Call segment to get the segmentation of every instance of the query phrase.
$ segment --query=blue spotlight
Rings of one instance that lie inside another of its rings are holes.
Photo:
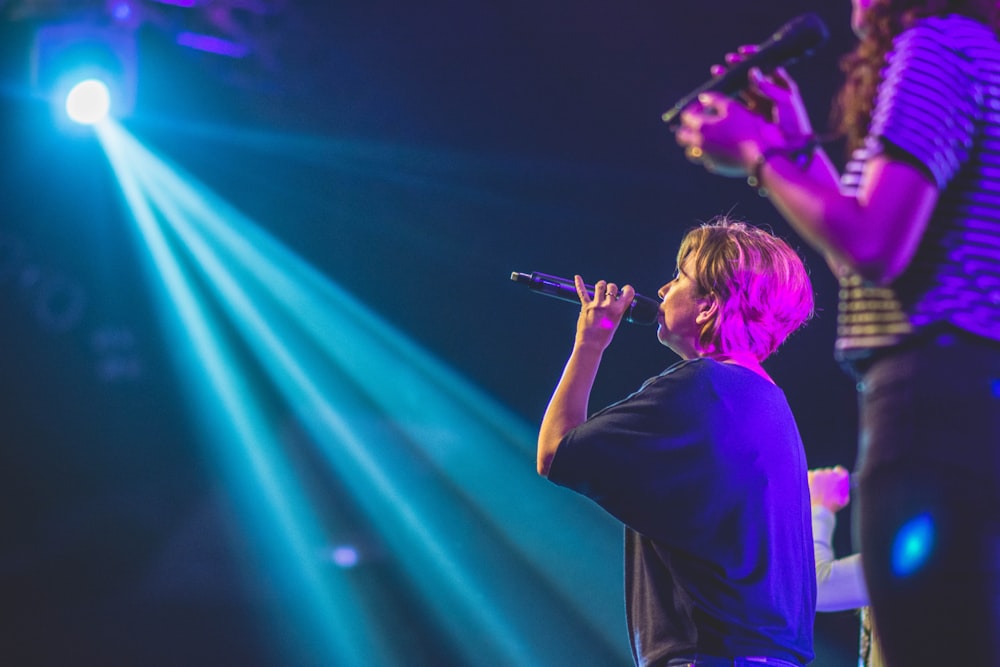
[[[137,87],[138,48],[133,22],[137,16],[135,12],[128,16],[124,6],[135,8],[130,0],[118,0],[118,4],[109,5],[109,10],[117,17],[116,22],[108,26],[72,23],[42,26],[36,33],[31,55],[32,87],[38,96],[51,100],[57,123],[61,125],[69,122],[91,125],[112,114],[119,119],[127,117],[134,106]]]
[[[892,571],[897,576],[904,577],[912,575],[925,564],[932,550],[934,541],[934,524],[929,514],[924,513],[912,519],[902,526],[896,536],[892,550]]]
[[[68,117],[79,124],[92,125],[99,122],[108,116],[111,105],[111,97],[108,87],[104,82],[97,79],[88,79],[78,83],[72,87],[66,97],[65,107]]]

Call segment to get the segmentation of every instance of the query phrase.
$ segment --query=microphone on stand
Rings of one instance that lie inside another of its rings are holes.
[[[511,280],[517,283],[526,285],[530,289],[538,293],[568,302],[579,304],[580,300],[573,280],[558,277],[538,272],[527,273],[511,272]],[[631,323],[645,325],[656,324],[660,301],[636,294],[624,316],[624,320]],[[593,298],[594,286],[589,284],[584,287]]]
[[[670,109],[662,115],[662,120],[667,123],[673,122],[679,114],[704,92],[719,92],[729,96],[733,96],[748,85],[747,75],[750,69],[757,68],[766,71],[793,63],[803,56],[809,56],[828,39],[828,30],[821,18],[812,12],[793,19],[780,28],[768,39],[759,45],[756,52],[747,56],[740,62],[732,65],[723,73],[711,79],[697,88],[680,100]]]

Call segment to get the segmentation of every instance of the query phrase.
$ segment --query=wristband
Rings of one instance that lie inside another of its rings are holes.
[[[795,147],[779,146],[773,146],[761,152],[754,161],[747,179],[748,185],[752,188],[762,197],[768,197],[767,189],[763,187],[761,179],[761,172],[766,162],[775,155],[783,155],[801,168],[808,166],[818,145],[818,141],[813,135],[809,135],[801,144]]]

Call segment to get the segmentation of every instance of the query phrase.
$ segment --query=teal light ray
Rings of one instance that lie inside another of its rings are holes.
[[[293,133],[263,129],[236,128],[218,124],[146,118],[143,126],[213,147],[228,147],[243,151],[253,151],[283,163],[311,165],[353,177],[364,177],[378,182],[395,184],[404,190],[443,195],[452,200],[467,201],[529,213],[557,216],[573,212],[556,202],[542,205],[543,197],[526,205],[522,194],[514,195],[515,189],[504,187],[507,183],[521,193],[524,183],[546,182],[548,192],[563,185],[576,190],[597,182],[606,187],[609,182],[662,184],[663,171],[623,169],[604,164],[546,160],[493,153],[472,152],[337,136]],[[285,184],[270,174],[247,174],[256,188],[275,188],[275,195],[286,196]],[[310,192],[298,191],[295,198],[310,196]]]
[[[319,391],[315,363],[303,369],[301,341],[293,347],[285,342],[302,338],[295,330],[337,304],[321,303],[279,266],[287,259],[327,292],[335,288],[271,241],[262,246],[262,235],[238,213],[199,187],[143,150],[143,158],[148,190],[207,276],[233,318],[291,404],[305,407],[318,418],[317,439],[326,442],[330,461],[340,461],[343,479],[364,481],[354,490],[363,497],[374,520],[384,523],[389,515],[400,530],[387,532],[389,541],[397,534],[408,535],[410,540],[396,540],[397,552],[411,551],[420,544],[429,567],[412,571],[415,582],[429,580],[428,571],[442,572],[440,586],[427,588],[427,598],[438,601],[444,588],[464,612],[464,622],[478,617],[486,637],[502,641],[501,658],[519,664],[542,643],[526,621],[538,612],[520,607],[500,614],[481,604],[479,589],[495,589],[491,599],[502,600],[504,593],[488,575],[502,566],[484,567],[511,543],[520,553],[513,556],[523,570],[513,581],[539,578],[527,570],[545,573],[544,585],[571,609],[550,610],[555,617],[583,615],[587,626],[581,631],[603,645],[602,655],[623,642],[620,614],[620,569],[608,565],[620,561],[620,528],[574,497],[554,489],[534,474],[528,428],[446,372],[412,345],[408,359],[396,350],[388,360],[379,360],[387,351],[384,341],[403,337],[369,315],[363,318],[368,326],[359,328],[344,321],[367,313],[345,295],[341,295],[351,306],[346,318],[324,319],[306,330],[329,356],[329,340],[336,340],[335,349],[347,344],[352,382],[338,392],[329,379]],[[371,449],[398,447],[399,433],[372,432],[371,422],[394,421],[393,429],[407,434],[407,446],[421,445],[423,460],[433,460],[449,476],[432,484],[408,472],[427,465],[402,450],[372,458]],[[294,324],[278,329],[276,313],[260,314],[262,294],[246,295],[245,285],[267,286],[275,304],[286,308],[293,303]],[[537,519],[540,508],[576,519],[585,529],[573,539]],[[371,404],[345,410],[358,392],[358,378],[381,377],[383,382],[367,383],[366,398],[380,406],[376,419],[354,420],[344,415],[372,414]],[[475,560],[444,549],[449,535],[468,551],[471,538],[486,525],[492,541],[484,541]],[[210,228],[243,250],[243,258],[231,250],[223,260],[198,236]],[[609,559],[592,567],[580,566],[580,541],[587,542],[589,559],[606,551]],[[433,367],[443,379],[451,377],[451,389],[441,391],[446,379],[426,380],[419,371]],[[248,250],[263,247],[278,254],[280,259],[245,256]],[[411,405],[412,420],[398,418],[399,400]],[[451,605],[440,612],[447,621],[460,616]],[[608,583],[604,587],[594,572],[608,572]],[[453,446],[461,441],[477,443],[477,448]],[[483,643],[476,641],[468,649],[482,653]],[[466,437],[454,436],[455,428],[467,428]],[[345,464],[343,452],[348,445],[352,460]],[[334,358],[342,374],[345,357]],[[388,387],[385,381],[387,371],[396,373]],[[397,382],[401,361],[405,383]],[[462,502],[469,500],[474,510],[464,511]],[[493,426],[478,425],[485,417]],[[464,534],[454,526],[471,527]],[[453,442],[441,448],[444,438]],[[461,636],[470,635],[467,624]]]
[[[265,554],[265,566],[298,606],[288,610],[286,630],[305,636],[296,651],[306,653],[317,664],[368,665],[378,654],[357,639],[364,636],[363,628],[352,627],[351,616],[337,609],[329,592],[331,580],[320,571],[316,550],[323,542],[290,469],[276,452],[272,429],[256,416],[266,412],[256,402],[252,391],[232,369],[239,367],[219,338],[211,313],[204,308],[176,256],[136,178],[135,157],[128,135],[113,122],[99,125],[98,132],[163,287],[162,303],[176,312],[175,335],[168,338],[180,345],[189,340],[191,361],[184,370],[198,399],[192,402],[201,406],[209,440],[217,445],[216,455],[248,525],[257,524],[258,546]],[[187,356],[183,350],[177,350],[178,359]],[[351,593],[343,585],[341,593]]]
[[[532,472],[535,430],[425,352],[252,223],[226,203],[203,188],[196,191],[187,184],[195,181],[158,161],[151,165],[150,181],[169,190],[206,234],[225,247],[229,266],[251,267],[240,281],[254,281],[295,319],[294,331],[307,332],[333,363],[349,376],[409,436],[483,514],[493,520],[495,530],[502,532],[564,592],[578,591],[581,578],[594,578],[593,564],[620,561],[620,525],[574,495],[557,492]],[[622,582],[613,568],[604,585],[595,581],[582,604],[598,629],[615,628],[618,617],[605,601],[619,592]],[[582,534],[594,548],[592,559],[552,559],[547,554],[576,552]],[[536,520],[539,505],[568,525],[568,529],[553,531],[547,522]]]
[[[149,180],[150,193],[219,294],[219,302],[225,304],[235,322],[292,405],[306,406],[324,416],[318,438],[328,443],[328,457],[332,460],[342,459],[346,447],[351,452],[351,461],[339,463],[342,476],[364,500],[373,521],[384,528],[384,538],[395,545],[401,561],[411,570],[411,578],[425,590],[425,599],[438,609],[440,618],[464,644],[469,660],[483,660],[490,644],[498,652],[494,660],[509,664],[545,664],[556,655],[544,655],[545,650],[566,657],[566,648],[549,642],[539,642],[534,630],[540,624],[553,628],[576,616],[577,612],[547,603],[525,605],[525,596],[544,588],[546,583],[538,581],[527,591],[522,582],[532,576],[525,563],[514,556],[514,564],[504,562],[506,546],[482,526],[488,522],[454,498],[448,484],[412,472],[423,467],[404,446],[394,428],[387,432],[377,426],[392,417],[383,414],[372,429],[372,420],[356,418],[371,412],[370,406],[345,407],[357,402],[355,385],[338,388],[328,380],[320,391],[316,378],[322,375],[322,365],[302,363],[304,350],[287,342],[296,338],[294,329],[279,328],[274,312],[262,313],[260,299],[251,299],[242,287],[249,282],[249,275],[233,275],[231,264],[218,258],[196,233],[192,223],[173,206],[180,197],[156,189],[165,187],[163,173]],[[579,628],[567,627],[565,635],[578,634]],[[510,594],[520,587],[524,591],[519,598]],[[507,578],[497,577],[499,572],[508,572]],[[491,604],[483,604],[487,591]],[[596,658],[591,647],[586,655]],[[323,398],[334,394],[336,401]],[[331,431],[338,436],[331,443]]]

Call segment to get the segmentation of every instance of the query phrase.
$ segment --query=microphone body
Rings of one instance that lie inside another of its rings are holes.
[[[538,272],[527,273],[511,272],[511,280],[517,283],[526,285],[532,291],[568,302],[579,304],[580,300],[573,280],[558,277]],[[636,294],[624,316],[624,320],[631,323],[645,325],[656,324],[659,307],[659,301]],[[584,287],[592,297],[594,293],[594,286],[589,284]]]
[[[723,73],[709,80],[680,100],[670,109],[662,115],[663,122],[672,123],[682,111],[705,92],[719,92],[729,96],[733,96],[748,85],[747,73],[755,67],[765,71],[793,63],[802,57],[810,55],[828,39],[828,30],[820,17],[812,12],[793,19],[780,28],[768,39],[759,45],[756,52],[748,56],[742,61],[731,66]]]

